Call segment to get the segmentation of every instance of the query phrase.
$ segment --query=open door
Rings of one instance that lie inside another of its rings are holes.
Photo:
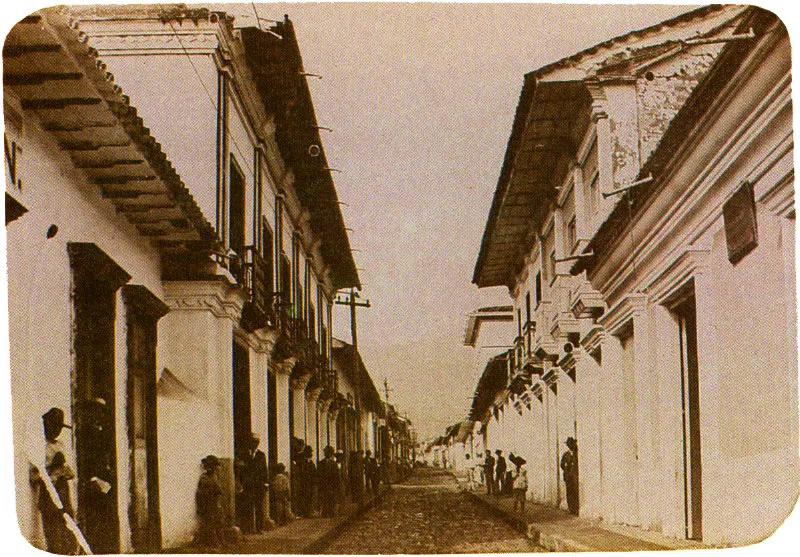
[[[144,287],[136,285],[123,287],[123,295],[127,312],[128,383],[127,388],[127,414],[131,484],[129,514],[132,546],[136,553],[153,553],[161,550],[161,518],[160,513],[157,432],[157,389],[156,360],[157,322],[169,309]]]

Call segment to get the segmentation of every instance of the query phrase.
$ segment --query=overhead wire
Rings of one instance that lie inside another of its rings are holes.
[[[219,109],[211,94],[198,69],[180,36],[174,26],[172,21],[167,14],[163,6],[159,4],[159,6],[162,10],[162,16],[170,27],[181,48],[192,68],[205,93],[207,98],[215,112],[218,113]],[[232,134],[228,134],[228,137],[241,158],[243,164],[251,175],[255,176],[255,172],[248,162],[249,157],[244,154],[241,148],[236,141]]]

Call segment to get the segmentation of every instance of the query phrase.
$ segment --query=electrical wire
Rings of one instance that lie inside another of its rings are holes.
[[[211,105],[216,113],[219,113],[219,108],[213,98],[208,88],[202,78],[192,58],[174,26],[172,21],[166,13],[163,6],[159,4],[159,6],[162,10],[162,16],[169,25],[183,52],[187,58]],[[233,136],[234,135],[228,133],[228,137],[241,158],[241,162],[252,176],[255,176],[255,172],[248,162],[249,157],[245,155]]]

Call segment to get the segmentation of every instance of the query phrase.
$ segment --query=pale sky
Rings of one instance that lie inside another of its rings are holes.
[[[295,26],[306,71],[323,75],[323,79],[309,79],[319,124],[334,129],[333,133],[321,132],[329,164],[343,171],[333,175],[344,215],[359,272],[371,308],[358,311],[359,346],[371,376],[379,389],[385,376],[393,390],[389,398],[414,421],[421,438],[442,433],[446,426],[465,417],[475,385],[476,365],[473,349],[461,346],[467,313],[479,306],[510,302],[506,288],[479,289],[470,283],[525,73],[607,39],[661,21],[691,9],[678,6],[648,6],[499,4],[255,4],[260,17],[277,20],[288,14]],[[349,342],[349,317],[344,310],[336,313],[334,332]],[[252,21],[252,5],[236,5],[237,26]]]

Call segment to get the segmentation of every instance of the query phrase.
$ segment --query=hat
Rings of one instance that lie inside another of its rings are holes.
[[[565,444],[568,448],[573,449],[577,447],[577,443],[575,439],[573,437],[569,437],[565,440]]]
[[[332,446],[328,445],[329,446],[324,447],[323,452],[326,457],[329,456],[333,455],[335,451],[334,450]]]
[[[495,451],[495,455],[496,454],[500,455],[502,452],[502,450],[498,449],[496,449]]]
[[[219,466],[219,459],[214,455],[209,455],[201,460],[202,465],[207,469],[215,468]]]
[[[73,427],[64,422],[64,413],[62,409],[54,407],[41,416],[45,426],[61,429],[65,427],[70,429]]]

